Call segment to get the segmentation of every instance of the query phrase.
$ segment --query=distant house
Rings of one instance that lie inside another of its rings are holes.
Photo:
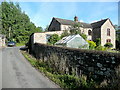
[[[62,38],[62,39],[55,43],[55,45],[66,47],[77,48],[89,49],[89,44],[78,34],[76,35],[70,35]]]
[[[87,35],[87,40],[97,41],[95,40],[98,38],[102,39],[101,40],[101,46],[103,46],[107,43],[109,42],[113,44],[113,48],[115,48],[116,45],[115,44],[116,36],[115,29],[112,23],[109,18],[105,19],[92,23],[88,24],[90,23],[87,23],[79,22],[78,18],[76,15],[74,18],[74,22],[73,20],[69,20],[58,18],[53,17],[53,18],[49,26],[48,31],[53,31],[51,32],[56,31],[60,31],[69,30],[71,26],[72,26],[77,23],[78,23],[82,26],[80,26],[81,33],[83,33]]]
[[[1,34],[0,35],[0,47],[6,46],[5,45],[5,36]]]

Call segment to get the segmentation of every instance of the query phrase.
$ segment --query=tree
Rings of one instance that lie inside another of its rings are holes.
[[[80,26],[80,23],[75,23],[77,24],[73,24],[70,28],[70,34],[72,35],[76,34],[80,34],[81,33],[80,28],[81,24]]]
[[[0,13],[1,19],[0,17],[0,21],[2,21],[2,28],[0,28],[1,33],[5,35],[8,41],[13,41],[13,40],[19,43],[23,42],[27,42],[29,37],[32,33],[38,32],[42,32],[42,28],[41,27],[37,27],[33,24],[35,23],[30,22],[30,18],[24,13],[26,12],[22,12],[20,7],[19,4],[19,3],[14,4],[13,2],[2,2],[0,6],[1,11],[0,9],[0,11],[3,13]]]
[[[85,40],[87,40],[87,35],[82,33],[80,33],[80,36]]]
[[[63,33],[62,33],[60,38],[62,38],[66,36],[69,36],[71,34],[67,32],[69,31],[68,30],[64,30]]]
[[[120,42],[120,30],[117,30],[116,33],[116,40]]]
[[[48,30],[49,26],[48,24],[44,30],[46,33]]]
[[[56,34],[54,34],[51,36],[50,37],[48,40],[48,44],[53,45],[59,40],[60,40],[60,37]]]
[[[101,44],[101,39],[99,38],[97,38],[96,41],[95,41],[97,46],[100,46]]]

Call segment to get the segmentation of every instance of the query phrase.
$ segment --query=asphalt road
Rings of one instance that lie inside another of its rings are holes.
[[[0,90],[2,89],[2,51],[0,47]]]
[[[30,65],[30,64],[24,57],[20,52],[18,47],[9,47],[2,49],[2,88],[60,88],[56,85],[46,77],[44,76],[34,68]]]

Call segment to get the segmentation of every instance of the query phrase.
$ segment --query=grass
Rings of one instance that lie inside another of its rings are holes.
[[[73,75],[69,75],[65,74],[62,75],[55,72],[55,70],[53,70],[53,68],[48,67],[48,64],[47,63],[42,61],[43,60],[37,60],[29,54],[27,52],[23,51],[21,51],[24,56],[31,64],[31,65],[37,69],[45,75],[50,79],[60,86],[62,88],[67,88],[71,89],[80,88],[92,88],[90,87],[94,88],[97,87],[94,81],[92,80],[88,82],[89,81],[87,81],[85,76],[81,76],[81,78],[77,77]]]
[[[16,46],[24,46],[26,44],[24,43],[16,43]]]

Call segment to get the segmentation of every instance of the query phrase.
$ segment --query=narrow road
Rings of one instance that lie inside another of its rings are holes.
[[[18,47],[9,47],[2,49],[2,88],[58,88],[58,86],[54,84],[54,83],[44,76],[34,68],[30,65],[30,64],[24,57],[20,52]]]

